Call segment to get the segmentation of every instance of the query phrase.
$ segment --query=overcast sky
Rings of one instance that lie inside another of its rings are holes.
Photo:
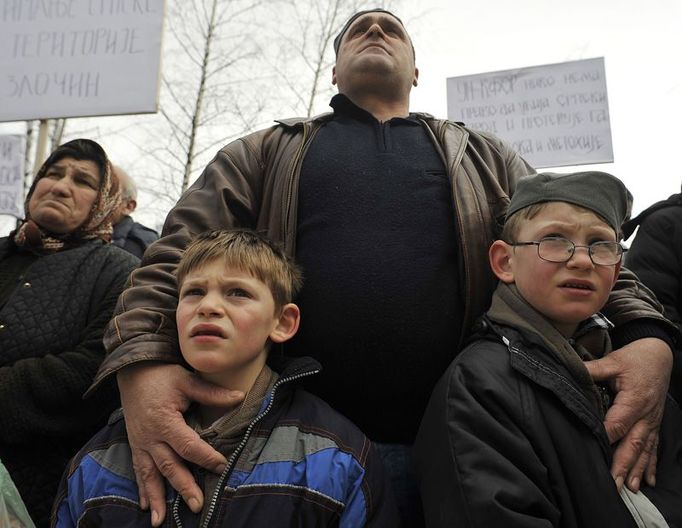
[[[604,56],[605,63],[614,156],[615,163],[585,166],[613,173],[624,181],[635,197],[634,213],[680,190],[682,174],[677,157],[682,153],[682,135],[679,131],[682,120],[682,0],[569,0],[478,0],[463,2],[452,0],[427,0],[408,3],[396,12],[403,20],[414,40],[420,73],[419,86],[412,91],[411,110],[427,111],[439,117],[447,117],[446,79],[450,77]],[[24,133],[23,123],[0,125],[0,132]],[[122,159],[125,153],[109,152],[111,159]],[[572,167],[562,167],[558,171],[570,171]],[[8,232],[0,225],[0,235]]]
[[[412,9],[406,10],[406,23],[414,39],[421,82],[412,95],[411,109],[427,111],[438,116],[447,116],[446,78],[457,76],[604,56],[615,163],[585,166],[613,173],[624,181],[635,197],[634,213],[680,190],[682,174],[678,158],[682,150],[682,0],[572,0],[568,1],[546,0],[480,0],[465,2],[434,0],[420,3],[427,12],[417,17]],[[571,171],[572,167],[561,167],[556,171]]]

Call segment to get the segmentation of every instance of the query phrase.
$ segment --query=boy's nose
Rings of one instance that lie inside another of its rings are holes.
[[[591,257],[589,253],[589,247],[585,246],[576,246],[574,250],[573,254],[567,263],[568,266],[579,267],[591,267],[594,265],[592,261]]]
[[[209,293],[203,297],[198,307],[198,312],[201,316],[206,317],[218,317],[222,315],[222,311],[216,295]]]

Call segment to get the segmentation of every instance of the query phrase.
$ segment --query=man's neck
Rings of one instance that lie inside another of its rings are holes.
[[[387,100],[384,96],[370,93],[356,94],[351,94],[345,93],[345,95],[357,106],[370,113],[380,122],[385,122],[396,117],[407,117],[409,114],[409,99]]]

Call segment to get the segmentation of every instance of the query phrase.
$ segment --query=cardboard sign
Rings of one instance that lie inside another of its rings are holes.
[[[613,162],[613,155],[604,64],[603,58],[591,59],[450,78],[447,79],[448,119],[460,122],[475,130],[491,133],[506,141],[535,168]]]
[[[0,214],[5,214],[14,216],[18,218],[23,218],[23,185],[24,163],[25,137],[20,135],[0,135]]]
[[[0,0],[0,121],[5,121],[155,112],[157,107],[164,0]]]

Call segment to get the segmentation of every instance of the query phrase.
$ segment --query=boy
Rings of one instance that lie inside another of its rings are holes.
[[[420,428],[415,449],[427,526],[544,527],[593,527],[682,526],[682,420],[678,407],[669,399],[660,434],[656,488],[645,486],[636,494],[616,485],[609,472],[612,452],[602,421],[609,404],[609,391],[594,384],[582,362],[609,353],[608,321],[597,312],[604,306],[620,269],[623,250],[619,242],[621,225],[628,213],[632,197],[620,181],[607,173],[582,172],[564,175],[542,174],[521,180],[511,200],[502,237],[493,243],[488,254],[492,270],[500,281],[487,314],[477,326],[475,339],[454,361],[435,388]]]
[[[321,366],[309,357],[288,361],[281,357],[267,357],[270,343],[283,343],[297,332],[300,316],[298,307],[291,301],[301,285],[300,273],[277,246],[251,230],[211,231],[193,241],[184,253],[177,270],[179,297],[176,318],[180,349],[185,360],[203,379],[247,394],[238,408],[195,407],[188,412],[187,420],[229,460],[221,476],[197,470],[196,478],[207,498],[203,511],[195,516],[168,485],[169,526],[228,526],[232,527],[299,526],[397,526],[395,507],[375,449],[358,429],[316,397],[295,387],[295,380],[318,373]],[[55,526],[150,526],[150,513],[141,509],[124,422],[120,413],[77,454],[61,483],[52,521]]]

